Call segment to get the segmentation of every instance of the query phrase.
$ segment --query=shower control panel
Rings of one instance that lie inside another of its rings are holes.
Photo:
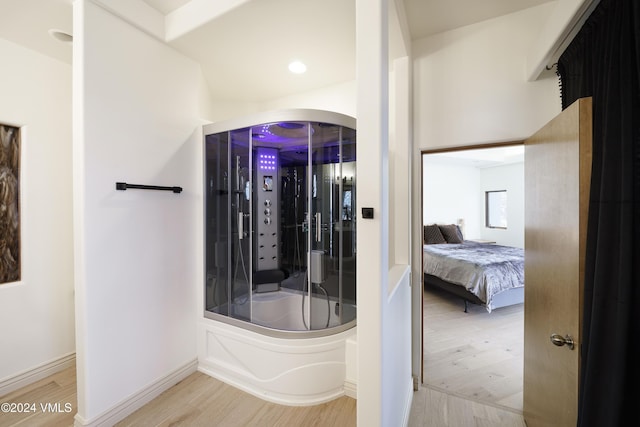
[[[258,147],[255,153],[256,187],[255,201],[256,223],[256,250],[255,255],[257,271],[275,269],[279,268],[279,206],[278,168],[278,149]]]

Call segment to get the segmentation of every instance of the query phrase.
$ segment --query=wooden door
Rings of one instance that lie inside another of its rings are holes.
[[[582,314],[582,294],[584,279],[584,261],[591,161],[591,98],[585,98],[575,102],[525,142],[525,278],[523,411],[528,427],[549,426],[575,426],[577,419],[578,391]],[[576,343],[572,350],[568,344],[558,346],[567,335]],[[552,334],[557,334],[555,346],[551,339]]]

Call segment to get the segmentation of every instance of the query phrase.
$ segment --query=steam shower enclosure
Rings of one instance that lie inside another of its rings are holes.
[[[284,110],[204,126],[204,313],[199,330],[199,369],[267,400],[287,404],[315,404],[349,393],[349,388],[356,387],[348,372],[354,372],[356,308],[356,208],[356,140],[355,119],[340,114],[316,110]]]

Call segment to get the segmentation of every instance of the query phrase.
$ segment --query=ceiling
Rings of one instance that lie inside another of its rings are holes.
[[[306,1],[296,0],[254,0],[247,2],[187,34],[169,42],[172,46],[200,63],[212,94],[217,99],[256,102],[277,98],[354,80],[355,76],[355,1],[339,0]],[[48,33],[51,28],[72,34],[72,0],[0,0],[0,37],[68,63],[71,63],[71,45],[54,39]],[[551,0],[403,0],[411,37],[417,39],[542,4]],[[142,0],[165,16],[192,0]],[[307,64],[307,73],[300,75],[291,74],[286,67],[294,58]],[[106,4],[111,0],[100,0]]]

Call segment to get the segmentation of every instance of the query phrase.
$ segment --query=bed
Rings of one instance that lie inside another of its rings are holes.
[[[423,264],[425,286],[437,287],[462,298],[465,305],[464,309],[467,313],[468,302],[481,305],[489,312],[498,308],[522,303],[524,299],[524,250],[520,248],[464,240],[459,228],[455,225],[435,225],[425,226],[424,237]],[[442,238],[436,236],[433,226],[439,230]]]

